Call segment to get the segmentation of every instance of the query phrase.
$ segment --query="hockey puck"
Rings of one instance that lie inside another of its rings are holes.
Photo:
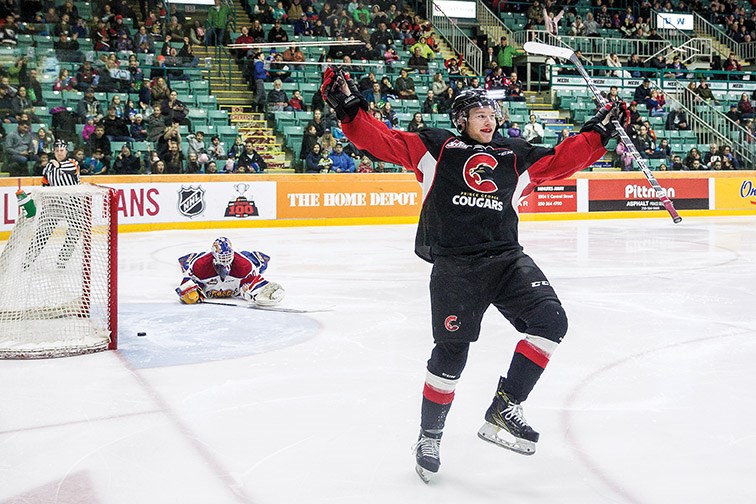
[[[146,336],[148,334],[145,332],[139,332],[138,331],[137,336],[142,337]]]

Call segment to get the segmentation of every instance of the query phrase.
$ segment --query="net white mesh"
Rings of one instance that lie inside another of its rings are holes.
[[[0,358],[44,358],[83,354],[107,349],[111,339],[111,330],[115,325],[115,283],[112,274],[117,271],[115,261],[115,237],[111,237],[111,203],[114,192],[108,188],[87,184],[76,186],[34,188],[31,195],[36,207],[36,215],[30,218],[20,215],[0,256]]]

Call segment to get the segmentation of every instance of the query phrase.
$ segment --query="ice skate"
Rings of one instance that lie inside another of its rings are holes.
[[[416,459],[416,471],[420,478],[427,484],[430,480],[433,474],[437,473],[440,466],[440,457],[439,453],[441,433],[436,434],[427,432],[421,430],[417,443],[413,447]]]
[[[539,434],[530,427],[524,417],[521,404],[515,402],[506,394],[499,391],[485,414],[485,422],[478,432],[478,436],[484,440],[524,455],[531,455],[535,453],[535,444],[539,438]]]

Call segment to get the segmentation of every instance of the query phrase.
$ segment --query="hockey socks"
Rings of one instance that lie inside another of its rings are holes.
[[[447,414],[451,407],[451,404],[454,398],[454,390],[458,381],[457,379],[446,379],[427,372],[426,379],[423,391],[423,398],[421,412],[421,428],[425,431],[435,431],[439,432],[443,430]]]
[[[550,359],[551,355],[557,346],[556,342],[537,336],[529,335],[517,344],[507,375],[500,383],[499,390],[506,393],[518,402],[525,401],[539,379]]]

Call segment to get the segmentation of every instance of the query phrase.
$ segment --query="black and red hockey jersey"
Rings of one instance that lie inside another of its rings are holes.
[[[447,130],[433,128],[411,133],[391,129],[361,109],[353,121],[342,125],[344,133],[355,146],[384,161],[401,165],[414,172],[423,189],[423,202],[415,245],[416,254],[430,263],[436,255],[460,255],[521,249],[518,239],[518,201],[546,181],[567,177],[599,160],[606,151],[597,132],[588,132],[570,137],[554,148],[535,146],[521,139],[510,139],[496,136],[490,144],[481,144],[465,137],[457,136]]]

